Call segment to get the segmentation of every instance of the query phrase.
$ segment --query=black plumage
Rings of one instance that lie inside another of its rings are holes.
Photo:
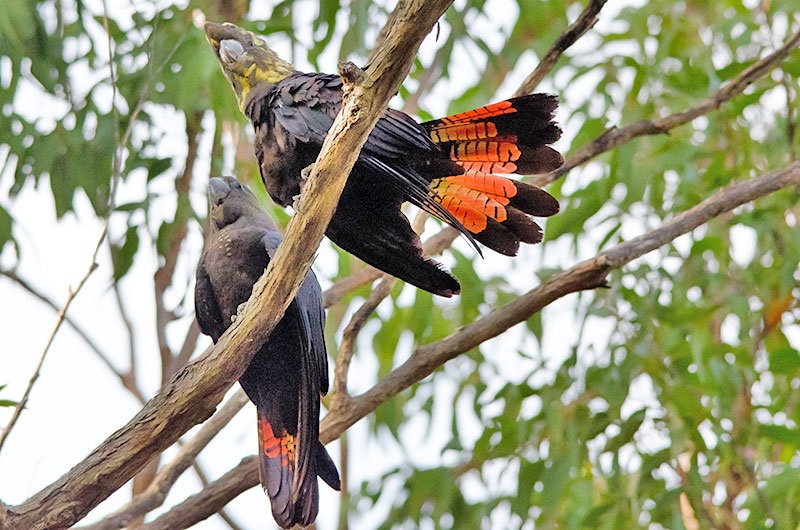
[[[239,382],[257,409],[261,482],[270,499],[274,518],[281,527],[288,528],[295,524],[308,525],[315,520],[318,509],[318,475],[336,490],[340,488],[338,472],[328,453],[319,441],[319,397],[328,390],[327,358],[324,339],[324,315],[321,290],[313,272],[309,271],[284,316],[249,365]],[[230,325],[239,307],[249,298],[253,286],[263,273],[281,240],[281,235],[251,192],[232,177],[211,178],[208,188],[210,204],[209,225],[205,248],[197,269],[195,295],[196,317],[201,330],[216,342]]]
[[[535,243],[542,240],[541,228],[528,216],[548,216],[558,212],[558,202],[544,190],[501,176],[513,172],[528,174],[552,171],[562,165],[563,157],[549,145],[559,139],[561,131],[552,118],[558,103],[554,95],[532,94],[421,124],[399,110],[386,110],[369,136],[348,179],[326,234],[339,246],[372,265],[429,292],[450,297],[461,289],[456,279],[438,263],[423,255],[421,244],[400,207],[406,201],[454,226],[473,243],[478,242],[506,255],[516,255],[520,243]],[[206,23],[205,32],[238,99],[240,108],[253,124],[255,152],[267,192],[279,205],[290,206],[301,190],[303,170],[315,161],[326,135],[342,105],[342,80],[336,75],[297,72],[253,34],[231,24]]]

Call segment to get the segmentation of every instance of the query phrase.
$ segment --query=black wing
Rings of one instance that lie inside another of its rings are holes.
[[[201,332],[210,336],[215,343],[227,328],[219,307],[209,275],[205,267],[205,263],[206,255],[203,255],[196,271],[195,304],[196,318]]]
[[[445,221],[460,231],[480,252],[471,233],[444,207],[433,198],[429,185],[432,178],[419,171],[418,167],[426,161],[441,158],[439,147],[430,139],[429,134],[423,127],[405,113],[388,108],[370,134],[354,167],[364,177],[359,184],[364,200],[370,200],[372,195],[382,195],[388,187],[393,189],[402,199]],[[292,135],[298,141],[321,147],[325,137],[341,107],[342,100],[341,79],[335,75],[298,73],[288,77],[277,84],[269,99],[269,106],[277,123]],[[442,172],[452,175],[464,172],[460,166],[439,159],[437,175]]]

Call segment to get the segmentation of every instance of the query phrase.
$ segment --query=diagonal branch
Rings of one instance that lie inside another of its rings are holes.
[[[557,299],[572,293],[605,285],[607,275],[639,257],[665,245],[711,220],[744,204],[782,189],[800,185],[800,162],[796,162],[784,168],[753,179],[732,184],[653,230],[615,246],[552,277],[541,285],[505,306],[497,309],[446,338],[417,348],[405,363],[398,367],[364,394],[342,401],[342,406],[333,409],[322,421],[320,427],[320,441],[327,443],[337,438],[349,427],[389,399],[430,374],[447,361],[502,333],[511,327],[526,320]],[[208,517],[241,493],[258,484],[257,458],[250,455],[206,489],[184,500],[144,528],[150,530],[173,528],[184,528]],[[177,522],[181,520],[181,526],[168,526]]]
[[[514,97],[532,93],[543,79],[547,76],[563,53],[597,23],[600,10],[606,4],[607,0],[590,0],[578,18],[559,37],[545,54],[535,69],[523,82],[514,94]]]
[[[339,405],[338,401],[349,399],[347,388],[347,378],[351,360],[359,333],[379,304],[386,298],[397,281],[393,276],[385,275],[370,295],[354,314],[344,330],[336,359],[333,389],[331,403],[331,408],[335,408]]]
[[[531,178],[530,183],[541,187],[556,180],[574,168],[603,153],[640,136],[666,134],[672,129],[718,109],[721,105],[743,92],[748,86],[766,75],[800,45],[800,30],[793,35],[777,50],[749,66],[732,80],[697,106],[660,118],[638,121],[620,129],[611,128],[592,141],[567,156],[562,167],[550,173]]]
[[[209,354],[179,371],[142,409],[127,425],[112,435],[86,458],[61,478],[20,505],[7,509],[7,519],[13,527],[33,530],[71,526],[126,482],[154,457],[173,443],[192,426],[209,418],[227,390],[241,375],[261,344],[266,340],[292,299],[309,268],[348,175],[366,138],[389,100],[396,92],[409,69],[419,45],[432,26],[450,5],[450,0],[410,0],[402,3],[382,47],[376,51],[374,60],[365,73],[347,64],[340,69],[345,85],[343,106],[326,139],[286,235],[264,275],[257,283],[240,319],[224,334]]]
[[[96,259],[100,248],[106,236],[108,224],[108,217],[106,219],[95,249],[91,257],[90,265],[78,282],[76,288],[69,288],[67,298],[57,314],[55,325],[48,338],[31,377],[7,424],[0,433],[0,450],[1,450],[11,431],[14,427],[27,403],[33,388],[40,375],[45,359],[62,324],[65,320],[68,309],[91,275],[97,267]]]
[[[124,527],[134,520],[145,515],[163,504],[171,488],[184,471],[190,467],[197,456],[219,432],[242,408],[249,400],[242,390],[238,390],[218,412],[200,428],[198,432],[185,444],[181,448],[169,464],[162,467],[143,493],[135,497],[125,505],[99,522],[83,527],[84,530],[113,530]]]

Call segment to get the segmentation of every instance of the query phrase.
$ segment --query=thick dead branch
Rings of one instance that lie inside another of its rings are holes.
[[[591,28],[596,24],[600,10],[606,4],[607,0],[590,0],[575,22],[568,27],[545,54],[535,69],[524,81],[514,94],[515,97],[532,93],[541,81],[547,76],[563,53]]]
[[[608,274],[642,255],[665,245],[716,217],[735,208],[781,189],[800,185],[800,163],[796,162],[783,169],[746,181],[735,183],[719,191],[699,204],[653,230],[615,246],[552,277],[541,285],[505,306],[497,309],[446,338],[417,348],[407,361],[362,395],[343,400],[321,421],[320,438],[324,444],[332,441],[353,424],[389,399],[430,374],[447,361],[502,333],[511,327],[526,320],[557,299],[572,293],[605,285]],[[256,456],[250,456],[209,486],[208,491],[202,491],[174,507],[158,519],[173,522],[181,521],[181,525],[172,528],[185,528],[209,516],[244,491],[258,484],[257,461]],[[170,527],[146,525],[147,530]]]
[[[172,444],[188,429],[210,417],[227,390],[236,381],[283,314],[308,270],[337,202],[347,176],[371,130],[388,101],[395,93],[409,70],[419,44],[450,4],[450,0],[410,0],[401,4],[383,46],[376,51],[374,61],[365,73],[348,64],[339,69],[345,83],[343,108],[327,136],[295,215],[290,222],[286,236],[264,275],[257,283],[241,317],[223,336],[208,355],[180,370],[162,389],[129,423],[106,440],[86,458],[61,478],[22,504],[7,510],[8,523],[13,527],[33,530],[69,527],[81,519],[94,507],[124,484],[150,460]]]
[[[574,168],[603,153],[640,136],[663,134],[674,128],[687,123],[718,108],[727,101],[740,94],[750,85],[770,72],[775,66],[786,58],[792,50],[800,46],[800,30],[787,40],[780,48],[756,62],[744,70],[732,80],[697,106],[660,118],[638,121],[620,129],[611,128],[592,141],[567,156],[562,167],[548,174],[532,177],[529,182],[541,187],[556,180]]]

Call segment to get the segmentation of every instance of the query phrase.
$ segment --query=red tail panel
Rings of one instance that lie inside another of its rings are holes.
[[[563,157],[548,145],[558,140],[561,134],[560,128],[553,120],[553,114],[557,106],[556,97],[545,94],[533,94],[495,103],[476,109],[423,123],[433,142],[439,144],[446,155],[469,171],[504,174],[508,173],[531,174],[550,172],[563,165]]]
[[[506,100],[496,103],[487,105],[479,108],[442,118],[436,121],[449,125],[460,123],[467,123],[484,120],[488,118],[509,114],[518,112],[514,106],[512,101]]]
[[[436,179],[432,181],[430,187],[434,199],[447,209],[478,241],[499,252],[509,255],[515,255],[520,242],[533,243],[541,240],[541,228],[527,216],[531,214],[543,216],[551,215],[559,210],[557,201],[545,191],[530,185],[514,181],[507,178],[478,172],[467,172],[461,175]]]
[[[294,467],[295,456],[296,452],[296,442],[295,437],[285,432],[280,437],[276,436],[271,425],[266,418],[260,417],[258,423],[258,432],[259,440],[263,453],[266,457],[271,459],[281,457],[281,465]]]

